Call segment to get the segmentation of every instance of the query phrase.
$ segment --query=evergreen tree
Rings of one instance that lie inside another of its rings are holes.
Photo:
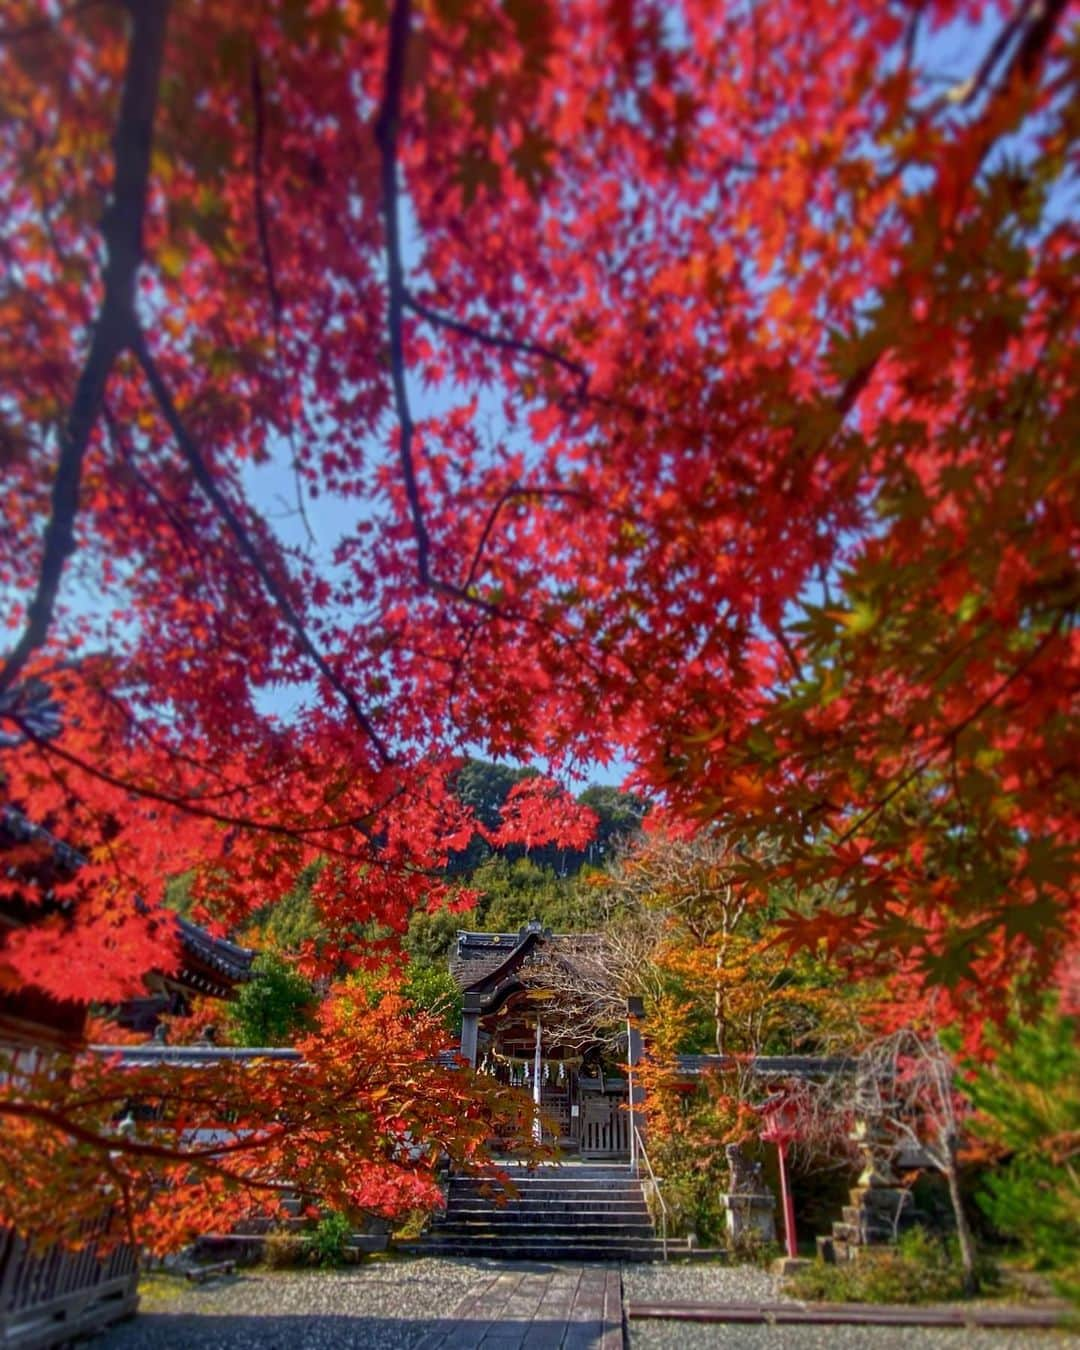
[[[993,1062],[976,1068],[969,1084],[970,1096],[983,1115],[978,1130],[1010,1159],[1005,1166],[987,1173],[977,1200],[1000,1233],[1017,1240],[1037,1267],[1051,1271],[1059,1291],[1080,1302],[1080,1025],[1077,1019],[1048,1008],[1035,1023],[1014,1027],[1012,1041],[988,1032],[998,1051]]]
[[[315,988],[280,956],[272,952],[263,952],[256,957],[253,965],[255,978],[243,986],[237,999],[228,1007],[227,1022],[229,1039],[235,1044],[243,1046],[272,1046],[289,1044],[298,1033],[310,1028],[317,999]]]

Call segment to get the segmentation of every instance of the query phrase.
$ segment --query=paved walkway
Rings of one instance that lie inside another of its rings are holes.
[[[780,1305],[786,1302],[774,1277],[754,1267],[717,1264],[603,1266],[572,1263],[513,1263],[455,1258],[380,1261],[340,1271],[249,1271],[194,1287],[179,1279],[151,1279],[144,1284],[139,1316],[93,1340],[92,1350],[623,1350],[622,1313],[635,1304],[671,1301]],[[706,1325],[680,1320],[631,1319],[628,1324],[629,1350],[794,1350],[1061,1350],[1080,1345],[1068,1332],[865,1326]]]
[[[547,1266],[534,1269],[506,1270],[478,1283],[441,1326],[426,1334],[415,1350],[531,1350],[623,1350],[621,1281],[618,1267]]]
[[[93,1350],[422,1350],[618,1350],[623,1348],[620,1267],[540,1262],[511,1264],[485,1260],[420,1258],[415,1260],[380,1262],[341,1271],[244,1271],[197,1287],[176,1279],[150,1278],[141,1289],[141,1311],[130,1322],[114,1327],[93,1342]]]

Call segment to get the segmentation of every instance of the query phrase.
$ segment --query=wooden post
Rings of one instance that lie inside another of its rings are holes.
[[[788,1257],[797,1258],[797,1248],[793,1201],[788,1177],[786,1156],[787,1152],[787,1141],[780,1137],[777,1141],[779,1170],[784,1215],[785,1241]]]
[[[472,1067],[476,1066],[478,1054],[478,1027],[480,1012],[480,995],[467,992],[464,996],[462,1022],[461,1055]]]
[[[638,1165],[638,1133],[644,1130],[644,1116],[637,1108],[643,1103],[645,1094],[634,1072],[643,1057],[643,1039],[640,1024],[644,1014],[643,999],[631,996],[627,1001],[628,1082],[628,1095],[631,1119],[630,1140],[630,1156],[631,1166],[636,1172]]]
[[[542,1142],[541,1102],[542,1096],[541,1021],[538,1015],[536,1023],[535,1046],[533,1076],[533,1094],[535,1109],[533,1132],[534,1139],[537,1144]]]

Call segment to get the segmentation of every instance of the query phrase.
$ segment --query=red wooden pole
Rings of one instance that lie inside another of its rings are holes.
[[[787,1255],[791,1258],[797,1258],[797,1250],[793,1201],[788,1178],[786,1159],[786,1142],[780,1138],[777,1142],[780,1181],[781,1185]]]

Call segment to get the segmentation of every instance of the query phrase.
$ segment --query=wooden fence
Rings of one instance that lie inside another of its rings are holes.
[[[35,1253],[12,1229],[0,1229],[0,1345],[6,1350],[46,1350],[79,1335],[89,1335],[118,1320],[133,1314],[137,1307],[138,1255],[129,1245],[116,1246],[102,1256],[93,1238],[105,1229],[105,1218],[86,1234],[86,1244],[75,1249],[58,1245]]]
[[[624,1157],[629,1155],[631,1118],[629,1112],[623,1108],[624,1096],[583,1097],[580,1145],[582,1158]]]

